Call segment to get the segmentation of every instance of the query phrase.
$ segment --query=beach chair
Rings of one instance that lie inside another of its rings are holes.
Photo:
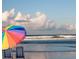
[[[8,50],[4,50],[2,51],[3,57],[3,59],[12,59],[11,49],[6,49]]]
[[[25,59],[24,56],[24,54],[23,47],[16,47],[16,59]]]

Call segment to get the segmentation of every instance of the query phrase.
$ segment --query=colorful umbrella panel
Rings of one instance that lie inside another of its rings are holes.
[[[2,47],[3,51],[5,49],[16,47],[15,46],[22,41],[25,37],[26,33],[25,29],[21,26],[18,26],[10,25],[5,28],[3,28],[2,35]]]

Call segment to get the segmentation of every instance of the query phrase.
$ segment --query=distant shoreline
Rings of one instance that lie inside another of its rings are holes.
[[[46,39],[44,40],[49,39],[64,39],[64,37],[39,37],[35,36],[37,37],[25,37],[28,39],[34,39],[32,40],[36,39],[34,40],[41,39]]]
[[[76,35],[47,35],[49,36],[45,35],[47,36],[43,35],[35,35],[37,36],[34,35],[32,36],[26,36],[26,39],[30,39],[33,40],[31,39],[35,40],[33,39],[37,40],[41,39],[39,40],[44,39],[44,40],[49,39],[53,40],[56,39],[64,39],[68,38],[66,39],[71,38],[71,39],[74,38],[76,39]]]

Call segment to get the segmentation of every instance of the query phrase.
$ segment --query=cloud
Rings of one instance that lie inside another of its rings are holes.
[[[56,23],[55,22],[51,20],[47,20],[45,24],[45,28],[50,28],[48,29],[55,28],[56,27]]]
[[[29,14],[23,14],[20,12],[18,12],[15,17],[14,20],[23,20],[21,21],[25,20],[29,20],[31,17],[31,15]]]
[[[66,29],[71,30],[75,30],[76,29],[76,25],[72,24],[67,24],[65,25]]]
[[[13,17],[15,13],[15,9],[14,8],[10,10],[9,13],[9,17]]]
[[[47,15],[45,13],[41,12],[37,12],[33,15],[29,14],[23,14],[20,12],[19,11],[16,15],[15,13],[15,9],[14,8],[9,11],[6,11],[2,13],[3,17],[2,17],[5,22],[7,20],[8,22],[8,18],[9,20],[11,16],[13,20],[23,20],[21,21],[25,20],[27,22],[25,23],[29,23],[21,26],[24,26],[27,30],[28,28],[28,32],[32,34],[34,34],[34,32],[37,33],[41,33],[39,34],[44,33],[73,33],[71,32],[75,33],[75,28],[76,30],[75,25],[76,24],[64,24],[59,26],[54,20],[49,19]],[[21,23],[18,24],[21,25]],[[7,21],[6,23],[8,23]],[[15,16],[15,17],[14,18],[14,16]]]
[[[21,12],[18,12],[15,18],[13,19],[16,20],[23,20],[23,16],[22,16]]]
[[[2,14],[2,20],[4,21],[8,21],[9,18],[14,16],[15,12],[15,9],[14,8],[9,11],[4,11]]]
[[[10,12],[6,11],[2,13],[2,20],[5,21],[8,19],[9,13]]]
[[[43,27],[44,26],[46,21],[47,21],[47,16],[44,14],[40,12],[37,12],[34,17],[29,20],[31,21],[30,24],[32,28],[33,26],[33,29],[37,29]]]

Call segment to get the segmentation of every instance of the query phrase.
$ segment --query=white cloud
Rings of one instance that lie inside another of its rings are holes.
[[[35,16],[34,17],[29,19],[30,20],[29,24],[29,28],[35,30],[41,29],[45,29],[52,28],[56,26],[56,23],[53,21],[48,19],[48,17],[46,16],[47,15],[41,12],[36,12]]]
[[[31,24],[34,29],[36,28],[37,29],[43,26],[44,26],[44,24],[47,20],[47,18],[45,14],[41,13],[36,13],[36,16],[30,19],[31,20]]]
[[[64,27],[69,30],[75,30],[76,28],[77,27],[73,24],[65,24]]]
[[[44,27],[49,28],[55,28],[56,27],[56,23],[55,22],[51,20],[47,20],[46,25],[45,23],[46,26]]]
[[[30,14],[26,14],[26,19],[30,19],[31,17],[31,15]]]
[[[6,11],[2,13],[2,20],[5,21],[8,19],[9,13],[10,12]]]
[[[42,15],[44,13],[38,12],[36,12],[35,16],[38,17]]]
[[[15,9],[14,8],[10,10],[9,13],[9,17],[13,17],[15,13]]]
[[[6,11],[2,13],[2,16],[4,17],[2,17],[5,22],[6,19],[7,21],[9,17],[12,17],[15,15],[16,16],[15,17],[15,18],[12,19],[15,20],[24,20],[28,21],[26,20],[30,21],[27,23],[29,24],[25,26],[24,24],[25,28],[27,26],[29,30],[32,29],[30,30],[34,30],[38,31],[39,29],[43,29],[44,32],[45,30],[46,29],[51,29],[54,33],[54,31],[57,32],[58,31],[59,32],[60,31],[61,32],[65,30],[65,32],[73,30],[75,31],[75,29],[76,29],[74,24],[64,24],[58,27],[59,26],[55,23],[57,22],[52,21],[54,20],[48,19],[47,15],[41,12],[37,12],[33,15],[27,14],[23,14],[20,12],[19,11],[16,15],[15,14],[15,10],[14,8],[9,11]]]
[[[15,9],[14,8],[9,11],[4,11],[2,14],[2,20],[4,21],[8,21],[9,18],[14,16],[15,12]]]
[[[18,12],[15,18],[13,19],[16,20],[22,20],[23,18],[21,12]]]
[[[30,14],[25,14],[27,15],[20,13],[22,12],[18,12],[15,17],[14,20],[28,20],[32,17],[31,16]]]

